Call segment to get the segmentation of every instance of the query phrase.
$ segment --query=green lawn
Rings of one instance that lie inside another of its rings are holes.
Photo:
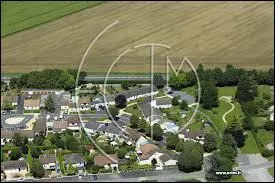
[[[134,106],[136,105],[132,105],[127,107],[123,110],[126,112],[130,113],[139,117],[142,117],[142,113],[140,111],[138,107],[136,108],[138,109],[134,109]]]
[[[235,96],[235,94],[237,87],[235,86],[233,87],[218,87],[218,95],[219,97],[224,96]]]
[[[271,175],[274,177],[274,167],[270,168],[269,167],[268,171],[270,174]]]
[[[253,117],[252,120],[253,118],[254,125],[256,128],[259,127],[263,126],[266,120],[266,118],[264,117]]]
[[[246,182],[243,176],[244,175],[232,175],[230,179],[223,181],[226,182]]]
[[[193,132],[201,130],[202,126],[203,126],[202,123],[203,122],[197,121],[193,123],[191,123],[188,127],[189,130],[190,128],[190,131],[195,131]]]
[[[186,92],[186,93],[195,97],[197,94],[197,90],[196,92],[197,86],[193,86],[191,87],[184,88],[180,91]]]
[[[244,116],[243,111],[242,113],[241,105],[237,102],[236,102],[232,104],[236,105],[235,106],[234,110],[227,114],[226,117],[226,121],[229,122],[233,121],[235,118],[239,120],[240,119]]]
[[[245,145],[241,148],[242,153],[261,153],[259,148],[258,147],[258,146],[251,132],[252,131],[248,131],[248,133],[247,137],[245,141]]]
[[[265,145],[264,146],[274,141],[274,132],[272,131],[267,131],[264,129],[259,129],[257,133],[257,137],[261,144]]]
[[[145,169],[150,169],[153,167],[150,165],[145,165],[147,164],[143,165],[140,165],[136,162],[134,163],[130,166],[126,165],[120,165],[119,168],[121,170],[130,170]]]
[[[1,37],[34,27],[57,19],[62,17],[73,13],[93,6],[102,3],[102,1],[93,1],[89,2],[85,1],[60,2],[40,1],[38,2],[1,2],[1,10],[3,19],[2,20],[2,26]]]
[[[215,124],[220,132],[223,132],[226,127],[227,124],[223,122],[222,117],[224,113],[228,111],[231,107],[231,105],[229,103],[222,100],[219,100],[220,103],[219,106],[220,107],[214,108],[211,110],[207,110],[200,107],[199,110],[209,116],[210,118]],[[231,113],[229,113],[227,117],[231,115]]]

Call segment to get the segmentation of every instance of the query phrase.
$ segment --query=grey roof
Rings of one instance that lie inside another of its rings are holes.
[[[180,100],[182,100],[186,101],[188,105],[195,103],[196,100],[195,97],[192,96],[184,92],[178,91],[174,91],[174,92],[170,94],[170,95],[174,97],[175,96],[179,96],[180,98]]]
[[[43,154],[39,156],[39,160],[40,160],[42,164],[56,163],[56,158],[55,154]]]
[[[149,93],[151,92],[151,85],[147,86],[145,86],[138,88],[131,89],[127,91],[125,91],[121,93],[119,93],[125,95],[126,98],[130,98],[130,97],[139,95]],[[153,85],[153,89],[152,93],[153,92],[157,91],[157,89],[155,85]]]
[[[102,126],[102,123],[96,122],[88,122],[85,124],[85,128],[96,130],[98,129],[101,124]]]
[[[151,107],[151,106],[150,103],[147,103],[142,102],[138,103],[139,108],[140,108],[142,113],[144,117],[144,118],[148,118],[149,117],[153,114],[154,115],[162,115],[162,113],[158,109]],[[151,114],[151,109],[152,108],[152,112]]]
[[[115,100],[115,96],[113,95],[105,95],[106,101],[107,102],[111,102]],[[100,103],[104,103],[104,97],[103,96],[98,99],[102,102]]]
[[[76,153],[71,153],[73,154],[68,154],[64,155],[65,164],[69,164],[70,163],[74,164],[81,163],[85,163],[85,160],[84,159],[80,154]]]
[[[160,99],[156,99],[156,105],[159,105],[157,106],[162,105],[168,105],[172,104],[171,99],[169,98],[158,98]]]
[[[117,135],[121,133],[122,133],[121,129],[118,128],[115,124],[111,123],[112,124],[108,125],[105,131],[105,132],[113,134],[117,134]]]
[[[41,132],[45,133],[46,131],[46,118],[38,118],[38,119],[35,124],[35,130],[34,128],[35,132],[40,133]]]
[[[1,171],[4,170],[2,171],[8,170],[22,168],[26,168],[26,170],[28,166],[27,165],[26,161],[24,160],[22,161],[9,161],[1,162]]]
[[[105,131],[107,129],[107,125],[103,124],[101,124],[97,130],[99,132]]]
[[[164,163],[170,160],[171,158],[166,154],[164,154],[160,156],[159,159]]]
[[[13,138],[14,134],[16,133],[20,133],[22,135],[27,137],[28,138],[34,138],[35,135],[33,130],[2,130],[1,128],[1,138],[9,139]]]

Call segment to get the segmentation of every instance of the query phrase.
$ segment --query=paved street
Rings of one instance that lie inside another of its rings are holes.
[[[42,179],[36,180],[28,179],[25,181],[46,182],[86,182],[90,181],[97,182],[108,182],[106,181],[115,182],[139,182],[143,180],[156,180],[162,182],[174,182],[179,180],[188,179],[192,179],[190,178],[204,180],[204,172],[202,171],[198,172],[186,173],[182,172],[177,169],[168,169],[170,170],[166,170],[158,171],[157,170],[151,171],[143,171],[126,173],[114,174],[102,174],[97,176],[97,180],[94,180],[94,179],[93,175],[82,176],[81,180],[78,176],[62,177],[63,178]]]

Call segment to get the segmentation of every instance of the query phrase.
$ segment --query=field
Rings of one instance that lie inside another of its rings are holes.
[[[266,69],[273,67],[274,37],[273,17],[274,2],[107,2],[48,23],[6,37],[1,40],[2,46],[1,68],[2,73],[19,73],[48,68],[74,68],[78,67],[81,57],[92,40],[106,27],[117,20],[120,22],[102,35],[88,54],[82,69],[91,73],[105,72],[118,55],[127,49],[140,44],[151,42],[161,43],[170,46],[172,49],[155,48],[155,71],[164,72],[166,67],[166,56],[170,56],[172,62],[176,68],[184,56],[188,57],[195,67],[201,62],[206,68],[223,67],[229,63],[238,67]],[[149,48],[139,48],[131,51],[116,64],[111,72],[150,72]],[[2,19],[12,20],[20,20],[20,25],[11,24],[12,28],[4,22],[2,30],[4,35],[26,25],[30,26],[32,20],[20,18],[21,14],[13,15],[12,11]],[[41,14],[35,24],[46,21]],[[18,7],[18,12],[26,5]],[[50,6],[49,10],[54,12]]]
[[[7,36],[23,30],[25,30],[62,17],[69,14],[85,9],[100,3],[101,2],[49,2],[45,1],[43,2],[35,3],[9,2],[5,2],[1,3],[1,8],[3,18],[2,26],[1,37]]]

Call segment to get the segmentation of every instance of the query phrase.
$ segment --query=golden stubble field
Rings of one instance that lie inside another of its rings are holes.
[[[24,72],[49,68],[62,68],[77,67],[86,48],[99,32],[118,19],[119,23],[106,32],[96,43],[90,51],[82,68],[90,73],[105,72],[118,55],[127,49],[143,43],[155,42],[169,45],[172,49],[155,48],[155,70],[164,72],[166,64],[165,59],[168,54],[175,66],[179,64],[182,57],[187,56],[196,67],[200,62],[206,67],[223,67],[228,63],[237,67],[265,69],[273,67],[274,37],[274,6],[273,2],[108,2],[93,8],[88,9],[47,24],[1,39],[2,46],[1,51],[1,71],[5,73]],[[150,72],[150,48],[140,48],[129,53],[118,62],[112,72]]]

